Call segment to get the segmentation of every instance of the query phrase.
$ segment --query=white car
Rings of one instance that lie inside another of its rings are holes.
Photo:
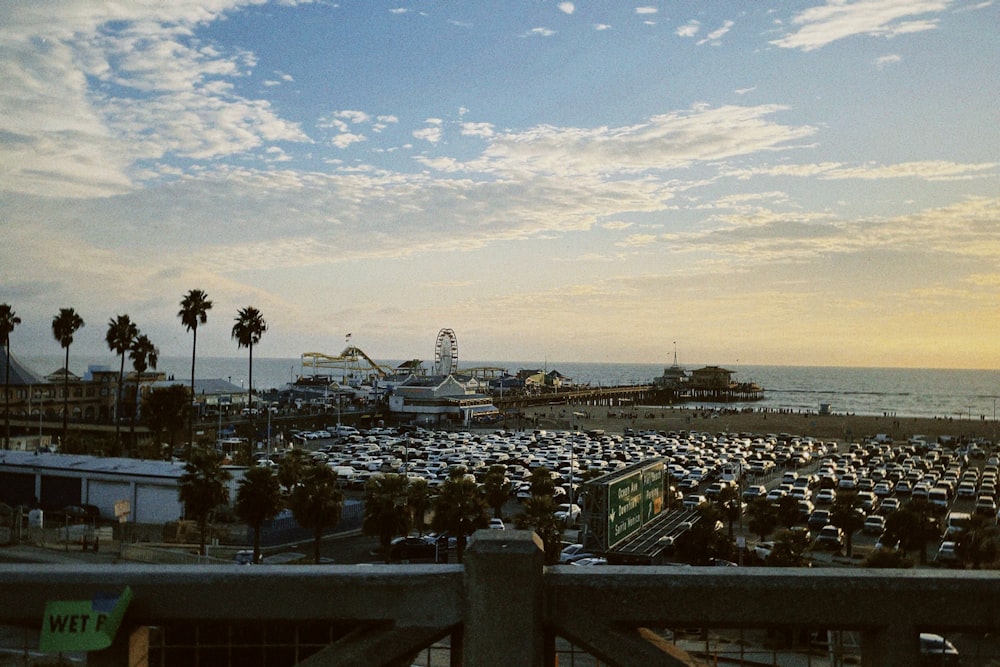
[[[489,529],[494,530],[505,530],[505,525],[501,518],[491,518],[489,525]]]
[[[757,557],[762,560],[767,560],[775,548],[775,541],[765,541],[757,544],[754,548],[754,552]]]
[[[885,518],[879,515],[871,515],[865,518],[862,531],[867,534],[879,535],[883,533],[885,528]]]
[[[580,543],[577,543],[566,546],[561,552],[559,562],[561,564],[569,564],[582,558],[591,558],[596,555],[585,550],[584,545]]]
[[[581,508],[577,504],[563,503],[558,506],[558,508],[554,514],[557,520],[565,524],[570,525],[574,524],[580,519],[582,512]]]
[[[605,558],[597,557],[585,557],[580,559],[572,561],[570,564],[576,566],[594,566],[607,565],[607,561]]]

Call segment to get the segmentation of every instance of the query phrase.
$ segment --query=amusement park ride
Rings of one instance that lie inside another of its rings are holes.
[[[337,356],[316,352],[306,352],[301,355],[301,373],[294,385],[302,389],[312,388],[323,389],[334,383],[340,386],[356,387],[376,385],[380,380],[402,373],[402,369],[395,369],[375,361],[359,348],[350,344],[348,335],[348,346]],[[435,342],[433,375],[445,376],[459,373],[458,343],[455,332],[449,328],[444,328],[439,331]],[[507,370],[497,367],[475,367],[461,370],[462,374],[486,380],[502,376]],[[415,372],[412,368],[408,372]]]

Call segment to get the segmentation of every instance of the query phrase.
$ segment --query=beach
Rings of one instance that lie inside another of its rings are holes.
[[[537,428],[584,430],[600,429],[610,434],[633,430],[720,432],[762,434],[788,434],[855,443],[875,434],[888,434],[896,441],[905,441],[914,435],[923,435],[931,444],[942,437],[969,441],[982,438],[994,443],[1000,431],[1000,422],[991,420],[951,418],[919,418],[888,415],[879,416],[832,414],[751,409],[734,411],[688,407],[642,407],[626,410],[611,408],[589,408],[585,410],[573,410],[563,405],[524,411]]]

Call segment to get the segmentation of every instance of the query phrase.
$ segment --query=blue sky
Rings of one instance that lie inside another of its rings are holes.
[[[187,354],[191,341],[175,314],[188,289],[204,289],[216,304],[198,338],[201,355],[240,356],[228,333],[239,307],[259,307],[271,327],[256,353],[268,357],[340,351],[345,334],[376,359],[431,358],[438,329],[453,328],[464,359],[669,362],[675,340],[684,359],[715,363],[998,368],[1000,261],[1000,6],[993,0],[885,0],[774,2],[280,2],[224,0],[133,2],[0,0],[0,191],[2,302],[10,303],[24,322],[11,337],[15,355],[59,352],[48,325],[59,308],[73,306],[87,322],[73,349],[100,354],[108,319],[126,312],[166,355]]]

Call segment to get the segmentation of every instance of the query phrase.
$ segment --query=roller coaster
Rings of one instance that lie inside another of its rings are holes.
[[[296,384],[306,384],[320,382],[338,382],[338,384],[356,386],[372,383],[394,373],[393,369],[376,362],[358,347],[349,345],[337,357],[317,352],[306,352],[301,355],[301,367],[300,376]]]

